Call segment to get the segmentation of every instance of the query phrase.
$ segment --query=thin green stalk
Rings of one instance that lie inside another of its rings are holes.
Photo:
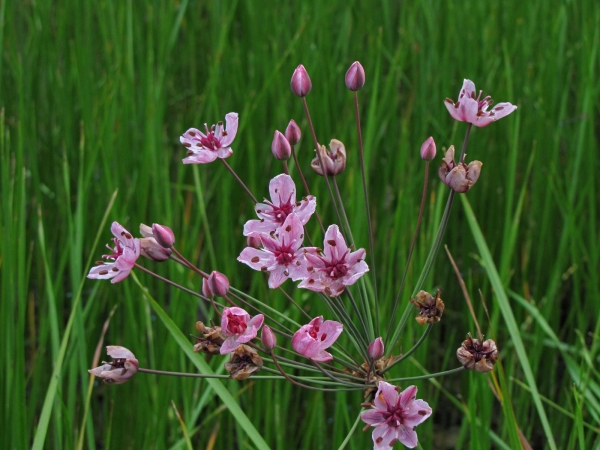
[[[374,288],[375,310],[375,326],[376,334],[380,335],[379,305],[378,298],[377,281],[375,259],[375,248],[373,240],[373,232],[368,193],[364,156],[362,133],[360,122],[360,117],[357,91],[354,91],[354,97],[355,115],[358,138],[359,151],[363,188],[367,218],[369,240],[371,268],[370,268],[372,276]]]

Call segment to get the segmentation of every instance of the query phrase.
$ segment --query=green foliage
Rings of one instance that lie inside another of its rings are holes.
[[[357,59],[366,70],[366,86],[359,94],[375,235],[380,317],[389,316],[418,214],[424,165],[419,156],[420,144],[431,134],[440,148],[460,144],[466,127],[448,116],[442,100],[455,97],[465,77],[499,101],[510,101],[520,107],[513,115],[471,134],[468,157],[484,162],[480,180],[466,196],[476,221],[466,218],[463,203],[456,200],[444,240],[462,273],[484,333],[498,342],[505,378],[494,384],[513,412],[495,398],[486,375],[461,373],[416,384],[435,412],[418,430],[422,448],[512,448],[517,426],[533,448],[552,448],[549,432],[559,449],[599,447],[600,381],[597,370],[600,347],[600,259],[598,161],[600,6],[593,0],[534,2],[429,1],[331,2],[72,1],[0,2],[0,232],[0,315],[2,335],[1,448],[55,448],[186,448],[186,438],[173,406],[179,411],[194,448],[258,448],[241,414],[227,409],[206,380],[172,379],[140,374],[124,386],[94,386],[86,412],[91,362],[107,316],[117,306],[104,342],[130,347],[145,368],[186,371],[198,370],[177,341],[194,332],[194,322],[211,312],[191,298],[137,272],[157,303],[154,310],[131,278],[117,285],[84,279],[90,258],[97,259],[111,236],[106,225],[96,234],[106,212],[134,233],[140,223],[166,223],[176,232],[178,248],[201,268],[225,272],[233,284],[295,320],[303,320],[281,294],[268,291],[262,277],[235,260],[245,243],[240,228],[254,214],[248,200],[220,163],[193,168],[180,163],[186,152],[177,139],[187,128],[221,120],[230,111],[240,112],[240,128],[229,163],[258,197],[266,195],[269,179],[282,171],[269,149],[274,128],[283,131],[293,117],[305,133],[297,151],[306,173],[313,151],[300,101],[291,94],[288,81],[297,64],[305,64],[314,86],[307,98],[320,142],[341,139],[349,152],[348,165],[339,182],[357,246],[368,246],[351,94],[344,86],[344,71]],[[271,448],[327,449],[341,446],[360,411],[361,392],[326,394],[302,391],[283,381],[220,381]],[[392,376],[408,377],[457,367],[454,353],[467,332],[476,330],[447,257],[441,253],[424,288],[444,288],[445,313],[426,341]],[[424,222],[405,290],[411,292],[428,253],[448,192],[432,172]],[[198,279],[175,265],[144,263],[190,289],[200,290]],[[335,220],[323,181],[308,175],[326,224]],[[423,332],[411,318],[397,350],[409,350]],[[345,449],[369,448],[371,436],[356,429]],[[316,312],[322,309],[316,296],[292,290],[289,281],[286,288]],[[163,309],[182,332],[178,336],[161,322]],[[216,373],[223,373],[221,357],[207,361]]]

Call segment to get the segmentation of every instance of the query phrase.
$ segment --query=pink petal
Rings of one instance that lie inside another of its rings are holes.
[[[325,235],[324,242],[324,251],[329,257],[332,261],[339,261],[344,256],[348,249],[345,240],[340,231],[337,225],[329,226]]]
[[[361,420],[370,425],[376,426],[384,422],[386,418],[384,414],[387,411],[382,411],[376,408],[372,408],[361,413]]]
[[[294,212],[304,226],[308,221],[316,209],[316,199],[314,196],[310,195],[305,197],[301,201],[301,205],[294,208]]]
[[[347,257],[346,261],[348,265],[352,266],[356,264],[365,259],[366,253],[365,249],[360,249],[358,250],[350,253]]]
[[[395,428],[384,424],[375,428],[372,433],[372,437],[374,444],[374,450],[390,450],[396,438],[396,433]]]
[[[243,231],[243,236],[257,236],[263,233],[267,234],[272,231],[276,231],[280,224],[270,220],[261,219],[263,220],[250,220],[245,223]]]
[[[247,324],[248,328],[252,328],[258,331],[263,324],[264,320],[264,315],[262,314],[258,314],[250,319]]]
[[[241,344],[238,341],[236,336],[229,336],[223,343],[220,349],[220,354],[227,354],[232,352]]]
[[[493,107],[491,111],[494,112],[494,120],[498,120],[510,114],[516,110],[518,106],[512,104],[508,102],[502,102],[504,103],[499,103]]]
[[[468,98],[461,101],[459,108],[463,117],[463,121],[467,122],[472,123],[477,126],[476,123],[480,118],[478,115],[478,103],[475,99]]]
[[[123,358],[128,359],[135,359],[134,355],[131,351],[124,347],[120,346],[107,346],[106,348],[107,354],[113,358],[114,359],[119,359]]]
[[[378,386],[381,393],[382,398],[388,410],[393,409],[396,407],[399,399],[399,395],[397,391],[395,386],[386,382],[380,382]]]
[[[331,361],[334,357],[329,353],[323,350],[320,350],[317,354],[316,356],[310,357],[313,360],[317,362],[324,362]]]
[[[448,111],[453,119],[460,121],[464,121],[463,117],[459,109],[454,106],[454,102],[449,101],[445,101],[444,103]]]
[[[337,339],[341,334],[343,330],[343,326],[341,323],[327,319],[319,329],[319,336],[323,336],[326,335],[325,339],[321,340],[321,348],[327,348],[331,346]]]
[[[268,284],[269,288],[274,289],[280,286],[288,277],[284,274],[285,268],[282,266],[277,266],[274,270],[269,272],[269,277]]]
[[[400,399],[399,406],[402,408],[407,408],[410,404],[412,401],[416,399],[417,390],[417,386],[411,385],[413,386],[410,386],[400,393]]]
[[[304,228],[302,224],[298,218],[293,214],[289,214],[286,219],[282,225],[279,232],[279,239],[282,245],[287,246],[289,245],[295,252],[302,244],[304,235]]]
[[[116,276],[119,270],[115,271],[111,270],[117,265],[114,263],[106,263],[101,265],[95,266],[91,268],[86,278],[95,279],[110,279]],[[100,272],[103,272],[106,271],[106,274],[100,274]]]
[[[236,136],[238,128],[238,114],[233,112],[227,114],[225,118],[226,124],[225,130],[227,134],[221,140],[221,145],[224,147],[228,147],[232,143]]]
[[[291,177],[286,174],[280,174],[271,180],[269,187],[270,194],[272,202],[275,206],[280,206],[282,202],[286,203],[289,199],[290,204],[294,204],[296,200],[295,185]]]
[[[260,270],[264,267],[267,268],[277,263],[276,262],[274,255],[270,253],[251,247],[246,247],[241,253],[238,257],[237,260],[249,266],[255,270]]]
[[[404,411],[403,416],[403,423],[408,427],[415,427],[420,424],[428,418],[432,414],[432,410],[429,406],[427,402],[420,400],[414,400],[411,405],[408,409]]]
[[[217,152],[203,148],[194,150],[194,154],[187,157],[182,160],[184,164],[204,164],[212,162],[217,159]]]
[[[458,100],[462,102],[463,99],[468,98],[472,98],[476,97],[476,89],[475,85],[472,81],[468,79],[464,79],[463,84],[459,93]]]
[[[406,427],[401,425],[397,430],[397,438],[400,443],[409,448],[414,448],[418,445],[418,440],[416,432],[411,428]]]
[[[229,157],[233,154],[233,150],[229,147],[223,147],[225,148],[220,148],[216,153],[218,158],[225,159]]]

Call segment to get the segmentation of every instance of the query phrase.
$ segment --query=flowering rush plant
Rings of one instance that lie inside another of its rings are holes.
[[[493,101],[477,92],[472,81],[465,79],[456,102],[447,98],[444,103],[452,118],[466,123],[466,135],[457,159],[454,146],[449,146],[439,163],[438,174],[441,182],[448,186],[448,200],[430,253],[410,296],[405,294],[407,272],[422,220],[428,184],[430,163],[436,158],[436,144],[432,136],[425,140],[419,152],[424,166],[424,187],[418,219],[395,300],[381,299],[377,287],[377,268],[363,150],[358,91],[365,85],[365,72],[360,63],[355,61],[346,73],[345,85],[353,94],[359,148],[347,151],[342,141],[333,138],[328,146],[322,145],[315,133],[306,98],[312,87],[310,76],[301,64],[291,77],[291,91],[303,103],[310,145],[315,155],[309,167],[300,165],[296,150],[304,133],[293,119],[284,132],[274,131],[271,154],[282,164],[282,173],[271,179],[263,201],[259,201],[226,161],[244,141],[237,136],[239,115],[233,111],[225,115],[225,121],[203,129],[190,128],[179,138],[187,153],[183,164],[221,163],[248,196],[257,217],[249,218],[240,232],[246,237],[247,246],[240,249],[237,261],[262,274],[269,288],[281,291],[302,319],[296,321],[230,284],[228,275],[198,267],[177,249],[175,232],[165,225],[140,226],[140,238],[135,237],[119,223],[112,223],[113,244],[100,262],[89,271],[88,278],[122,282],[135,269],[157,277],[206,303],[210,314],[195,323],[196,336],[190,346],[196,352],[222,357],[228,377],[238,380],[267,378],[288,381],[299,388],[323,391],[357,391],[356,403],[366,430],[372,429],[373,449],[388,449],[398,444],[414,449],[418,443],[416,428],[434,412],[425,400],[418,398],[414,381],[465,370],[492,371],[498,355],[495,341],[470,336],[458,347],[456,369],[410,378],[392,378],[388,371],[403,362],[419,347],[432,329],[442,318],[444,307],[440,289],[433,295],[422,289],[438,252],[455,196],[466,193],[475,185],[481,173],[482,161],[466,162],[466,150],[472,126],[485,127],[514,111],[516,106],[504,102],[492,107]],[[355,236],[351,231],[337,180],[343,173],[350,157],[360,164],[368,236]],[[129,349],[119,346],[107,346],[107,352],[114,359],[89,372],[111,384],[125,383],[138,372],[172,376],[211,376],[206,374],[174,373],[145,368]],[[169,261],[183,266],[198,275],[198,290],[192,291],[161,277],[140,263],[140,256],[159,262]],[[425,328],[420,338],[405,353],[394,350],[416,306],[416,321]],[[317,197],[329,196],[337,223],[327,224],[319,214]],[[307,168],[324,178],[325,192],[316,193],[309,188],[305,174]],[[305,289],[305,304],[299,304],[288,292],[292,289]],[[391,314],[380,317],[380,302],[391,304]],[[306,311],[320,308],[327,312],[315,317]],[[294,165],[293,178],[287,164],[291,157]],[[184,331],[193,324],[182,324]]]

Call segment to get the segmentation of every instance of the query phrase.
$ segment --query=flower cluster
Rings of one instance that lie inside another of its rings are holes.
[[[375,275],[374,235],[368,198],[359,115],[358,92],[365,86],[365,70],[358,61],[348,68],[344,82],[353,95],[357,121],[358,159],[337,139],[330,139],[329,149],[319,143],[313,127],[306,99],[313,86],[305,66],[299,65],[294,72],[290,84],[292,92],[302,100],[312,137],[314,156],[309,166],[324,179],[338,222],[327,225],[318,213],[316,197],[310,191],[296,152],[303,132],[292,119],[284,132],[274,131],[271,147],[272,155],[283,165],[283,172],[269,181],[269,198],[260,203],[225,160],[233,155],[232,145],[238,130],[239,114],[231,112],[220,122],[202,132],[195,128],[188,129],[179,139],[188,152],[183,164],[206,164],[220,159],[252,201],[257,218],[246,221],[242,233],[248,241],[236,260],[268,276],[267,287],[280,290],[304,319],[301,326],[289,312],[273,314],[273,308],[234,287],[225,274],[214,270],[203,271],[177,250],[175,234],[167,225],[140,226],[141,238],[134,238],[119,222],[112,223],[113,244],[101,262],[89,271],[88,278],[110,279],[113,284],[124,280],[138,263],[139,255],[156,262],[170,261],[183,266],[201,277],[198,288],[194,291],[167,280],[170,285],[181,289],[211,306],[215,316],[196,321],[194,351],[229,358],[224,366],[231,379],[244,380],[264,369],[300,387],[326,391],[337,389],[362,391],[365,401],[360,417],[366,424],[365,430],[373,427],[372,438],[375,450],[389,449],[399,442],[410,449],[419,445],[415,428],[433,414],[425,400],[416,399],[417,387],[413,385],[401,390],[388,373],[418,348],[435,323],[440,322],[445,306],[438,289],[435,297],[415,285],[410,302],[418,309],[417,322],[427,330],[404,355],[393,354],[405,325],[395,314],[403,293],[404,283],[424,211],[430,162],[435,159],[437,150],[433,136],[426,139],[419,151],[425,167],[425,180],[419,219],[396,300],[382,324],[378,323],[380,306]],[[465,144],[457,161],[453,145],[446,150],[438,170],[441,181],[449,187],[449,205],[454,194],[468,192],[481,176],[481,161],[465,162],[468,137],[472,126],[484,127],[514,111],[517,107],[509,103],[501,103],[490,109],[493,103],[489,96],[482,98],[471,81],[465,80],[456,102],[446,99],[445,104],[453,119],[468,122]],[[371,268],[366,261],[367,251],[363,248],[356,248],[337,179],[354,160],[361,166]],[[122,384],[140,371],[162,375],[204,376],[142,369],[131,351],[121,346],[107,346],[107,352],[114,360],[89,371],[107,383]],[[469,335],[456,352],[460,365],[450,373],[465,369],[487,372],[492,370],[499,354],[493,340],[474,339]],[[286,164],[292,157],[297,175],[302,181],[303,190],[300,194]],[[449,206],[444,213],[435,240],[441,241],[451,211]],[[422,273],[428,273],[439,246],[433,246]],[[323,304],[334,320],[307,311],[320,309]],[[314,246],[315,232],[324,238],[322,247]],[[379,332],[380,327],[387,326],[386,346]],[[370,270],[374,282],[368,285],[363,277]],[[294,354],[280,365],[282,351]],[[294,288],[304,289],[302,296],[287,292]],[[146,267],[143,271],[165,281]],[[303,306],[296,302],[299,297],[308,301]],[[289,343],[278,346],[278,336]],[[282,286],[288,278],[297,284]],[[319,225],[309,222],[314,215]],[[288,374],[290,365],[297,370]]]

